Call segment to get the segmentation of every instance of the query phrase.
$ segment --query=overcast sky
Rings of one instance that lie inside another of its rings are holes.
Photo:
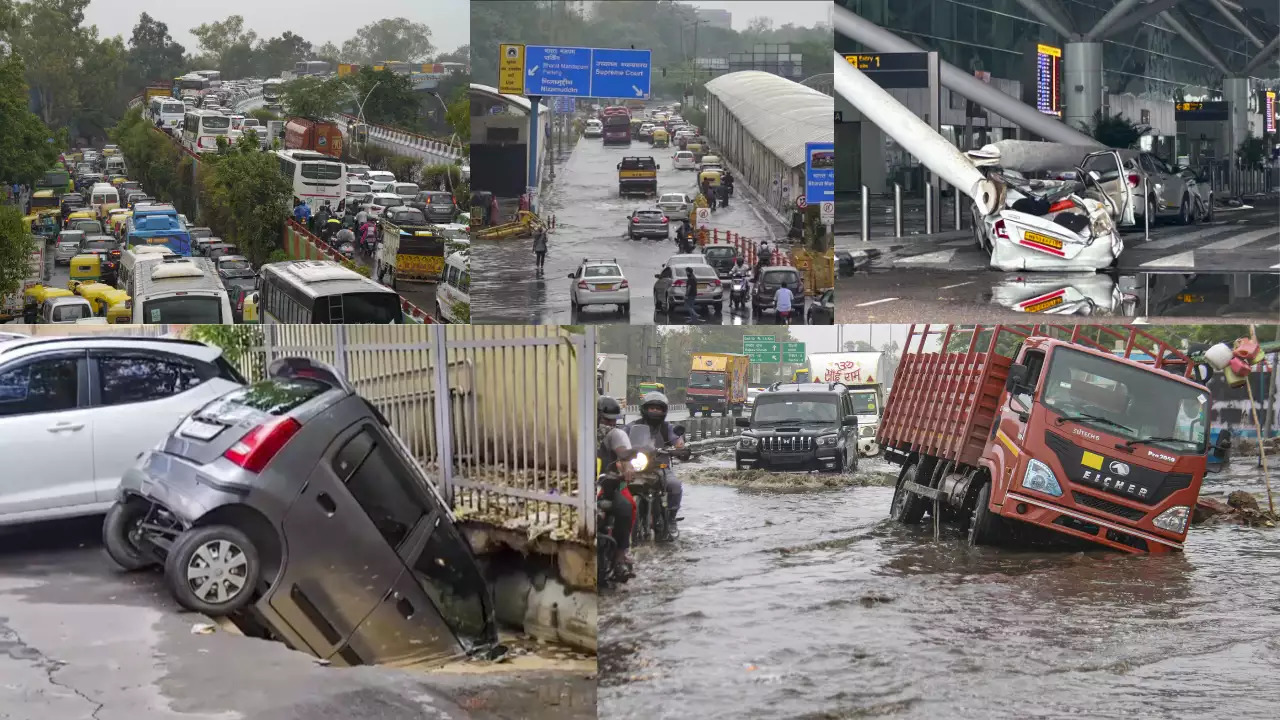
[[[245,26],[264,39],[292,31],[317,47],[330,40],[339,46],[353,35],[356,28],[383,18],[401,17],[428,25],[432,31],[431,41],[438,51],[447,52],[470,42],[470,17],[468,0],[384,0],[371,4],[339,0],[310,0],[294,3],[254,0],[225,0],[209,3],[199,3],[188,0],[93,0],[86,11],[86,25],[97,25],[100,36],[121,35],[127,43],[141,13],[145,12],[168,26],[171,37],[193,54],[198,44],[188,30],[203,23],[221,21],[231,15],[239,14],[245,18]]]
[[[832,0],[794,0],[787,2],[756,0],[681,0],[683,3],[702,8],[728,10],[731,14],[732,29],[739,31],[745,30],[752,17],[762,16],[772,18],[776,27],[789,23],[800,26],[808,27],[827,22],[833,6]]]

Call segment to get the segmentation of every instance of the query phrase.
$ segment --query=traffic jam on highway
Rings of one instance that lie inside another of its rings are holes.
[[[216,151],[219,137],[234,142],[247,133],[260,133],[264,151],[274,152],[294,191],[293,223],[286,228],[281,247],[293,260],[254,265],[236,245],[214,235],[212,228],[194,225],[171,204],[160,202],[129,176],[126,160],[116,145],[67,152],[35,188],[26,222],[38,239],[23,288],[5,299],[1,317],[31,323],[146,323],[221,324],[267,322],[300,323],[362,323],[467,322],[469,317],[470,227],[451,190],[426,189],[364,164],[343,162],[343,137],[339,124],[299,118],[269,122],[267,129],[224,105],[263,87],[220,82],[194,73],[175,80],[174,88],[152,87],[145,93],[146,117],[194,156]],[[282,132],[284,150],[268,150],[269,136]]]
[[[581,49],[502,45],[503,53],[519,50],[519,92],[532,102],[548,101],[554,119],[546,138],[551,147],[550,172],[520,197],[515,214],[504,214],[492,191],[480,199],[494,208],[474,236],[478,261],[493,269],[476,293],[477,315],[485,321],[668,324],[830,324],[834,318],[834,262],[815,261],[794,230],[773,216],[736,181],[729,158],[682,112],[705,114],[706,108],[649,97],[649,50],[601,48]],[[634,68],[625,81],[606,73],[576,78],[569,68],[598,68],[611,62]],[[590,53],[589,61],[572,54]]]
[[[1198,343],[1132,326],[845,326],[799,341],[744,332],[741,352],[708,352],[671,340],[637,354],[639,339],[603,334],[597,359],[601,618],[601,713],[642,705],[654,713],[731,718],[747,714],[855,712],[911,701],[943,703],[963,683],[999,686],[1010,674],[1034,684],[1049,670],[1128,661],[1165,645],[1254,636],[1248,627],[1221,628],[1214,618],[1249,605],[1247,583],[1219,583],[1201,564],[1238,566],[1273,544],[1277,521],[1265,460],[1280,430],[1274,368],[1280,352],[1275,325],[1236,338],[1237,327],[1210,327],[1214,342]],[[1177,625],[1143,629],[1127,623],[1192,594],[1210,604]],[[939,674],[919,665],[941,636],[973,671]],[[1202,666],[1194,684],[1214,688],[1244,665]],[[1022,663],[1045,632],[1056,641],[1032,674]],[[994,602],[997,637],[975,631]],[[883,692],[851,695],[841,689],[883,681]],[[1266,561],[1247,573],[1259,580],[1280,567]],[[1065,624],[1042,623],[1044,612],[1067,615]],[[1051,705],[1076,703],[1055,686]],[[797,681],[814,689],[801,697],[788,689]],[[919,634],[919,612],[929,618],[930,633]],[[1123,682],[1109,671],[1100,682]]]

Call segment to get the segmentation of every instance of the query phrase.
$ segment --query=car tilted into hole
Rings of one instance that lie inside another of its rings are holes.
[[[303,358],[281,358],[270,365],[265,380],[226,393],[192,413],[154,449],[142,454],[122,480],[118,498],[104,523],[104,542],[112,559],[128,570],[163,564],[166,584],[182,607],[215,616],[230,616],[243,627],[340,665],[444,661],[497,647],[497,635],[491,591],[447,504],[378,409],[362,397],[329,366]]]

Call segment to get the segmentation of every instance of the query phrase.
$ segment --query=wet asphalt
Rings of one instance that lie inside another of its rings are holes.
[[[471,295],[473,322],[491,324],[584,324],[629,322],[633,324],[686,324],[683,308],[669,315],[655,311],[653,296],[654,278],[669,257],[677,253],[673,224],[669,240],[627,238],[627,218],[633,210],[653,207],[657,198],[618,197],[616,166],[623,156],[653,156],[658,165],[659,195],[667,191],[696,195],[696,172],[673,168],[670,148],[651,148],[647,142],[633,141],[632,146],[603,146],[600,139],[580,139],[555,170],[556,175],[541,199],[540,217],[555,216],[555,229],[550,232],[544,275],[536,276],[530,239],[473,242],[473,267],[484,269],[473,274]],[[577,314],[570,310],[570,275],[585,258],[617,260],[631,286],[630,316],[622,316],[614,306],[593,306]],[[717,210],[711,217],[711,226],[757,240],[770,238],[766,222],[740,191],[731,199],[729,207]],[[753,324],[748,311],[729,311],[727,301],[721,314],[706,310],[700,313],[699,324]],[[773,315],[767,315],[762,322],[773,322]]]
[[[1280,666],[1280,530],[1248,529],[1226,525],[1195,527],[1182,554],[1130,556],[1104,552],[1034,552],[995,548],[967,549],[959,532],[944,525],[938,542],[930,526],[902,527],[886,519],[893,489],[873,486],[800,493],[761,492],[686,482],[680,539],[672,547],[637,549],[637,578],[601,599],[600,718],[1025,718],[1029,717],[1274,718],[1280,695],[1273,668]],[[1263,488],[1255,460],[1237,458],[1229,472],[1209,477],[1203,492]],[[893,472],[894,466],[863,458],[861,472]],[[687,478],[697,465],[679,468]]]

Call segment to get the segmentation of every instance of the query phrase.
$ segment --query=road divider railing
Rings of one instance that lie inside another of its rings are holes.
[[[758,261],[759,253],[759,241],[745,237],[733,231],[714,228],[705,228],[697,231],[697,241],[700,247],[717,246],[731,246],[736,248],[740,256],[744,257],[748,267],[754,267]],[[772,247],[770,251],[770,264],[775,266],[780,265],[791,266],[790,257],[778,247]]]
[[[365,122],[371,138],[381,140],[387,143],[409,149],[420,155],[430,154],[445,158],[451,161],[461,157],[461,153],[454,149],[448,141],[422,135],[391,127],[378,125]],[[338,117],[344,123],[360,123],[359,118],[345,113],[340,113]]]

